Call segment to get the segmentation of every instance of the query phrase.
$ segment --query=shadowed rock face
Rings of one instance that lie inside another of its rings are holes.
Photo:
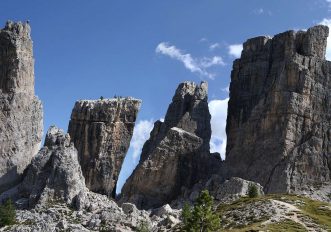
[[[180,195],[183,188],[189,188],[202,179],[208,178],[214,167],[213,162],[218,160],[213,156],[209,154],[209,143],[211,134],[210,115],[208,108],[207,95],[207,83],[203,82],[199,86],[191,82],[186,82],[179,85],[173,98],[172,102],[169,106],[164,122],[159,121],[155,122],[154,127],[150,134],[150,138],[146,142],[143,147],[140,162],[125,184],[122,190],[121,202],[132,202],[139,208],[154,208],[170,202]]]
[[[241,57],[234,62],[231,76],[230,95],[227,123],[227,141],[226,164],[228,171],[227,176],[237,176],[260,183],[267,192],[304,192],[315,186],[330,183],[331,157],[331,63],[325,59],[328,28],[324,26],[316,26],[305,32],[288,31],[277,35],[272,38],[266,37],[259,37],[251,39],[244,43],[243,51]]]
[[[5,28],[0,30],[0,192],[4,191],[16,184],[21,180],[21,175],[26,167],[30,162],[32,158],[38,152],[42,136],[42,104],[34,94],[34,63],[32,47],[32,43],[30,35],[30,26],[25,23],[20,23],[7,22]]]
[[[116,185],[121,167],[130,144],[137,115],[142,101],[131,98],[115,98],[117,99],[91,100],[85,100],[77,101],[72,112],[68,131],[78,151],[79,159],[87,187],[92,191],[115,197],[116,189]]]

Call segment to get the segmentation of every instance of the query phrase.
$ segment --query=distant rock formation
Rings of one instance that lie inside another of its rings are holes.
[[[170,202],[179,196],[183,188],[190,188],[198,181],[205,178],[208,178],[214,167],[213,162],[218,159],[209,153],[209,145],[211,133],[210,119],[211,117],[208,109],[207,92],[207,83],[203,82],[199,86],[192,82],[186,82],[179,85],[173,98],[172,102],[169,106],[164,122],[156,121],[153,129],[150,134],[150,138],[146,142],[143,147],[140,161],[133,173],[126,182],[122,190],[121,202],[132,202],[139,208],[145,209],[158,207],[162,205]]]
[[[231,78],[230,95],[227,123],[227,141],[226,164],[228,171],[227,176],[237,176],[260,183],[268,193],[285,192],[300,193],[310,191],[331,181],[331,62],[325,60],[328,31],[327,26],[316,26],[304,31],[288,31],[277,35],[272,38],[263,36],[251,39],[244,43],[241,58],[234,62]]]
[[[120,170],[130,144],[137,115],[142,101],[131,98],[113,98],[115,99],[85,100],[77,101],[72,111],[71,118],[69,125],[68,131],[78,151],[79,159],[87,187],[92,191],[114,197],[116,193],[116,186]]]
[[[24,198],[28,199],[28,205],[29,209],[38,203],[44,204],[48,202],[58,201],[61,200],[71,205],[76,196],[82,191],[87,191],[81,169],[79,164],[77,151],[74,146],[70,141],[70,135],[55,127],[51,127],[46,134],[45,145],[33,159],[31,164],[27,170],[26,174],[23,181],[18,188],[20,198]]]
[[[41,142],[43,125],[42,124],[42,104],[35,95],[34,90],[34,63],[32,47],[32,43],[30,35],[30,26],[26,23],[15,23],[8,21],[4,29],[0,29],[0,193],[17,184],[21,179],[21,175],[26,167],[30,162],[33,156],[37,154]]]

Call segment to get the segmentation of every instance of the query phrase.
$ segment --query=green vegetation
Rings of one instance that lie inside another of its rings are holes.
[[[254,184],[249,184],[248,188],[248,192],[247,194],[250,198],[254,198],[258,197],[259,194],[257,186]]]
[[[305,232],[307,231],[304,226],[291,220],[286,220],[276,223],[269,224],[265,229],[271,232],[282,232],[280,231],[289,232]]]
[[[327,203],[314,200],[303,196],[282,194],[273,194],[269,195],[261,196],[257,198],[243,197],[229,204],[222,204],[218,206],[217,211],[218,215],[228,215],[228,213],[237,210],[239,211],[244,209],[250,204],[267,202],[273,199],[291,204],[295,206],[301,211],[297,214],[301,218],[307,218],[314,222],[317,226],[326,231],[331,231],[331,205]],[[224,227],[221,231],[241,232],[248,231],[258,231],[260,230],[273,232],[274,231],[283,231],[296,232],[307,231],[304,226],[300,224],[289,219],[284,220],[280,222],[267,224],[261,224],[270,218],[263,217],[258,220],[253,218],[249,221],[247,225],[238,225],[235,223],[233,223],[226,218],[222,219],[221,223]],[[292,214],[290,213],[285,216],[289,216]]]
[[[209,194],[208,190],[203,190],[200,194],[195,203],[193,209],[187,204],[184,205],[182,213],[183,223],[184,225],[182,231],[193,232],[203,232],[218,231],[220,228],[220,219],[218,215],[213,210],[213,198]]]
[[[138,232],[149,232],[149,227],[147,222],[145,221],[141,221],[139,225],[136,230]]]
[[[5,203],[0,206],[0,225],[1,227],[9,225],[12,225],[16,223],[16,218],[15,220],[16,214],[15,208],[14,206],[11,199],[8,199]]]

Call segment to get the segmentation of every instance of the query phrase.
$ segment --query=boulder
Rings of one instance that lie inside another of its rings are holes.
[[[237,199],[244,196],[247,196],[249,191],[250,186],[255,186],[257,190],[258,195],[264,195],[263,188],[260,184],[250,181],[245,180],[237,177],[233,177],[228,180],[227,179],[224,183],[222,180],[223,179],[216,175],[213,175],[208,181],[205,186],[205,189],[208,189],[210,193],[214,198],[215,200],[223,202],[229,202]]]

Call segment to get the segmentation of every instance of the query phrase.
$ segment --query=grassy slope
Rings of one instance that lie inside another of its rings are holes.
[[[290,195],[282,195],[268,195],[256,198],[242,198],[230,204],[223,204],[218,207],[217,211],[221,216],[233,210],[240,209],[244,206],[248,204],[259,202],[264,202],[268,201],[272,199],[277,200],[295,205],[299,209],[301,210],[300,214],[303,217],[309,218],[321,228],[327,231],[331,231],[331,205],[323,202],[312,200],[308,198],[302,196]],[[269,218],[265,218],[258,221],[253,220],[244,226],[236,226],[232,223],[231,228],[225,228],[221,231],[231,231],[235,232],[252,231],[260,231],[260,230],[273,232],[283,231],[294,232],[307,231],[304,226],[291,220],[287,219],[278,223],[273,223],[262,225],[262,222]],[[301,204],[296,204],[299,202]]]

